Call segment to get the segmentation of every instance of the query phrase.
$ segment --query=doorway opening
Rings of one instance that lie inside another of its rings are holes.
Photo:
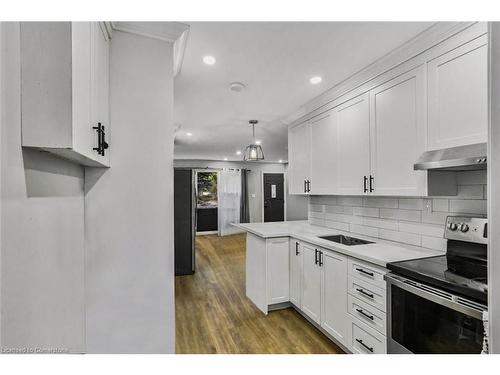
[[[284,173],[263,173],[263,222],[277,222],[285,220],[285,213],[286,207],[284,187],[285,188]]]
[[[196,235],[214,234],[218,233],[218,171],[198,171],[196,174],[196,185],[197,191],[196,198]]]

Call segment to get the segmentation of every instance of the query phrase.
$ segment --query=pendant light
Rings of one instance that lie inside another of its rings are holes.
[[[256,144],[255,139],[255,125],[259,122],[256,120],[250,120],[249,123],[252,127],[252,143],[246,147],[243,160],[246,161],[256,161],[263,160],[264,156],[263,151],[261,146]]]

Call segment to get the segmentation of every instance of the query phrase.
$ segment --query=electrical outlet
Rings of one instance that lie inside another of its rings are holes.
[[[426,213],[431,213],[432,211],[432,199],[424,199],[423,202],[424,209],[428,212]]]

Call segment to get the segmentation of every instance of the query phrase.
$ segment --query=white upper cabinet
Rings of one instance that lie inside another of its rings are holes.
[[[482,142],[487,142],[487,126],[488,122],[487,101],[487,72],[488,44],[487,35],[478,38],[432,60],[428,64],[428,149],[438,149]]]
[[[334,111],[330,111],[319,116],[318,118],[311,121],[311,144],[315,146],[311,148],[311,158],[310,189],[310,194],[333,194],[336,192],[337,170],[337,131]]]
[[[370,135],[371,169],[369,185],[372,195],[403,195],[413,196],[425,194],[427,185],[427,173],[422,171],[414,171],[413,166],[419,155],[425,151],[425,82],[424,65],[389,81],[370,91],[371,125]]]
[[[98,22],[27,22],[21,24],[21,45],[22,135],[22,146],[48,151],[83,165],[103,167],[109,166],[109,150],[104,147],[109,141],[110,130],[109,125],[109,42],[107,34]],[[98,122],[105,126],[105,132],[97,138]]]
[[[109,46],[110,40],[103,23],[97,22],[92,22],[92,40],[93,44],[92,71],[93,96],[92,107],[92,124],[97,124],[101,123],[105,137],[105,142],[110,143],[110,135],[109,106]],[[109,152],[105,150],[104,155],[99,155],[105,164],[109,165]],[[98,144],[98,139],[94,138],[93,144]],[[92,133],[97,136],[96,132]]]
[[[309,123],[304,123],[290,129],[288,133],[289,148],[289,167],[288,172],[289,188],[290,194],[306,194],[309,192],[311,167],[311,129]]]
[[[336,119],[338,146],[336,149],[336,159],[338,160],[337,177],[337,189],[338,194],[353,195],[366,193],[365,189],[368,185],[368,177],[370,173],[370,156],[369,95],[363,94],[342,104],[334,109]]]

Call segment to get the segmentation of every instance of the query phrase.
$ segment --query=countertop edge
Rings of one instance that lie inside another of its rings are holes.
[[[263,233],[244,224],[232,224],[235,226],[264,239],[284,237],[294,238],[317,246],[323,249],[355,258],[376,265],[386,268],[388,263],[392,262],[368,255],[360,254],[344,248],[335,246],[334,244],[327,244],[318,240],[315,241],[314,235],[305,235],[301,233],[292,231],[288,229],[282,232],[268,233]],[[442,251],[435,250],[424,248],[412,249],[410,245],[405,246],[405,244],[376,238],[371,238],[372,240],[379,241],[388,245],[398,247],[404,250],[416,252],[421,252],[421,256],[410,256],[407,258],[400,260],[409,260],[433,256],[442,255]],[[347,232],[339,231],[326,227],[323,229],[342,234]],[[293,223],[301,223],[308,224],[307,221],[294,221]],[[356,236],[371,239],[368,236],[356,235]]]

